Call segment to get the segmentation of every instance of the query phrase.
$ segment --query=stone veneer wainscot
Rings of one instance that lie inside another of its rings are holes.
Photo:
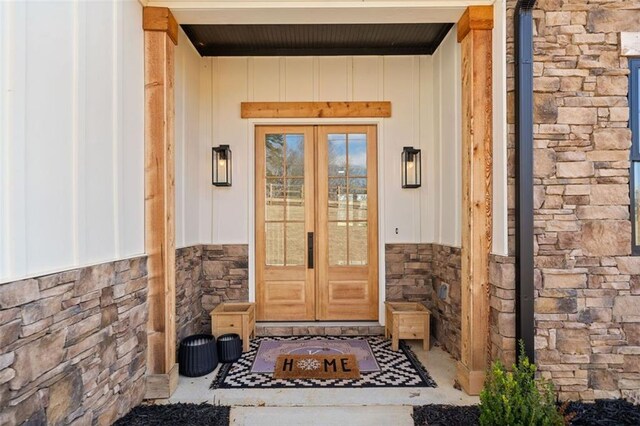
[[[133,259],[117,261],[15,282],[0,284],[0,425],[20,424],[28,421],[32,424],[110,424],[142,401],[144,395],[147,339],[147,279],[146,256]]]
[[[431,323],[432,335],[454,358],[459,359],[460,353],[461,313],[461,256],[460,249],[436,244],[389,244],[385,245],[386,281],[386,301],[409,301],[422,302],[432,312]],[[442,284],[449,285],[448,294],[443,300],[438,297],[438,290]]]

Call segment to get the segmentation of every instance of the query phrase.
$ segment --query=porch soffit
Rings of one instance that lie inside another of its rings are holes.
[[[182,27],[194,46],[202,56],[319,56],[342,55],[430,55],[434,53],[453,25],[449,23],[404,23],[402,24],[309,24],[295,25],[287,24],[195,25],[183,25]]]
[[[212,1],[172,0],[140,0],[144,6],[169,7],[179,24],[330,24],[383,23],[444,23],[457,22],[467,7],[473,5],[492,5],[497,0],[421,0],[407,1],[403,0],[321,1],[307,1],[303,0],[285,1],[236,1],[232,0]]]

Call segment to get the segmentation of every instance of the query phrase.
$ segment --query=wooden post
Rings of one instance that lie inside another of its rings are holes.
[[[457,380],[469,395],[478,395],[482,389],[488,364],[489,322],[489,260],[492,244],[492,84],[492,48],[493,6],[488,6],[468,7],[458,23],[458,41],[461,45],[462,63],[462,231],[461,359],[457,366]]]
[[[168,8],[144,7],[143,12],[144,46],[145,140],[145,247],[148,258],[148,317],[147,382],[145,398],[149,399],[168,398],[177,387],[178,371],[175,357],[176,343],[175,318],[175,241],[174,130],[175,113],[174,108],[174,52],[178,31],[177,23]]]

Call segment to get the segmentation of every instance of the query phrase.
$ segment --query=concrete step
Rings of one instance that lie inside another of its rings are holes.
[[[348,407],[232,407],[230,415],[230,425],[259,425],[296,426],[300,425],[309,426],[344,425],[355,426],[373,426],[380,425],[409,426],[414,424],[412,416],[413,406],[352,406]]]

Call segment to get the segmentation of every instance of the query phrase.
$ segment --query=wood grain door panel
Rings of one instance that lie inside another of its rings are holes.
[[[377,169],[376,126],[319,126],[317,132],[317,163],[316,167],[317,183],[317,204],[318,268],[316,313],[319,320],[378,320],[378,266]]]
[[[256,282],[257,320],[264,321],[315,320],[315,270],[308,268],[307,247],[307,233],[314,232],[315,224],[315,164],[314,131],[312,126],[257,126],[256,131]]]

